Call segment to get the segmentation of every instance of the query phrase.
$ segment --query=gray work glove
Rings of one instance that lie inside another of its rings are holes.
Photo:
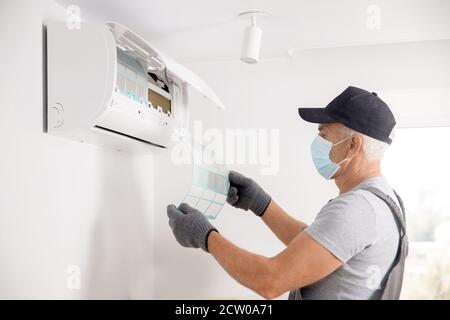
[[[209,235],[212,231],[218,231],[214,227],[208,220],[204,214],[185,203],[182,203],[178,208],[172,204],[167,207],[167,214],[169,218],[169,224],[177,241],[184,247],[202,248],[204,251],[208,252],[207,240]]]
[[[227,200],[228,203],[235,207],[246,210],[250,210],[258,216],[262,216],[267,208],[272,198],[254,181],[235,171],[230,171],[229,175],[230,187],[228,191]]]

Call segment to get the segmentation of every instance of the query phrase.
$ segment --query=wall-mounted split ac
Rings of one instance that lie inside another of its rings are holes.
[[[157,50],[136,34],[120,24],[109,22],[105,24],[84,22],[79,29],[68,29],[66,24],[53,22],[47,25],[47,77],[48,83],[47,132],[58,136],[135,153],[143,153],[160,148],[168,148],[174,142],[172,135],[186,128],[188,119],[188,87],[193,87],[220,109],[224,109],[223,104],[205,82],[192,72]]]

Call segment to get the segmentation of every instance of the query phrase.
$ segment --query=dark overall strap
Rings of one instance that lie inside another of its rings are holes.
[[[402,200],[394,190],[394,192],[400,205],[401,210],[391,197],[379,189],[371,187],[368,187],[363,189],[372,193],[385,202],[390,208],[399,230],[399,242],[397,252],[394,261],[385,276],[382,282],[382,294],[381,299],[385,300],[398,299],[401,291],[404,269],[405,260],[408,253],[408,240],[406,232],[406,219],[404,206]]]
[[[365,190],[370,192],[372,193],[382,200],[388,205],[392,212],[396,222],[398,223],[400,230],[400,236],[402,237],[407,234],[406,233],[406,222],[404,216],[404,210],[403,203],[399,196],[394,192],[396,196],[399,200],[399,203],[402,208],[400,209],[393,199],[388,195],[382,191],[376,188],[372,187],[367,187],[360,190]]]
[[[394,189],[392,189],[395,195],[396,196],[400,206],[402,214],[403,220],[403,221],[406,227],[406,216],[405,211],[404,204],[401,198]]]

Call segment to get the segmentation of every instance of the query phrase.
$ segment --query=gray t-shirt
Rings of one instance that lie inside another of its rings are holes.
[[[320,211],[311,225],[306,228],[305,232],[328,250],[342,262],[342,266],[326,277],[312,284],[301,289],[303,299],[379,299],[381,295],[380,284],[393,262],[398,248],[399,234],[393,215],[386,203],[371,193],[361,189],[371,186],[379,189],[393,198],[398,203],[396,196],[386,180],[383,176],[377,176],[364,181],[351,190],[328,202]]]

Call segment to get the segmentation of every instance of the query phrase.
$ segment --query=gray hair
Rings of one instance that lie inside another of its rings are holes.
[[[343,125],[342,126],[341,134],[342,138],[344,138],[349,136],[353,134],[357,134],[361,136],[362,140],[362,145],[363,151],[368,160],[373,161],[381,161],[383,157],[385,152],[390,145],[386,143],[368,136],[353,130]],[[394,129],[390,135],[392,139],[394,135]]]

